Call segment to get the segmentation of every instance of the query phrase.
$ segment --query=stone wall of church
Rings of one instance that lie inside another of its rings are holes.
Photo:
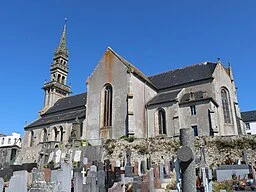
[[[240,118],[240,109],[238,112],[235,108],[235,105],[233,104],[237,103],[237,98],[234,85],[233,82],[221,64],[217,64],[215,71],[213,74],[214,78],[212,87],[214,96],[214,98],[217,102],[219,105],[218,112],[219,116],[219,120],[218,125],[220,127],[219,132],[220,130],[219,135],[237,135],[238,133],[237,114]],[[221,91],[222,87],[227,89],[229,94],[231,111],[232,119],[232,123],[224,123],[224,117],[222,103],[221,95]]]
[[[54,141],[55,139],[55,133],[54,129],[56,128],[58,132],[58,135],[57,140],[60,141],[60,128],[63,128],[63,142],[64,144],[67,143],[71,132],[72,127],[72,123],[69,123],[65,122],[67,123],[63,123],[55,124],[50,126],[40,127],[42,128],[29,129],[25,130],[24,135],[24,137],[22,141],[22,147],[26,147],[24,148],[36,146],[41,142],[48,141]],[[45,140],[44,139],[44,130],[46,130],[46,135],[47,133]],[[32,130],[33,132],[33,137],[32,134]],[[33,142],[32,144],[31,146],[31,142]],[[33,141],[30,140],[33,139]]]
[[[153,98],[157,93],[151,87],[147,85],[147,82],[144,82],[137,78],[137,77],[133,75],[131,76],[132,86],[132,92],[133,96],[132,100],[133,110],[133,121],[134,121],[132,125],[129,125],[129,129],[133,129],[135,134],[134,135],[139,138],[147,137],[147,115],[145,109],[145,107],[149,100]]]
[[[127,96],[128,92],[127,67],[108,50],[107,50],[94,71],[87,81],[87,101],[86,120],[83,127],[86,127],[86,137],[89,142],[93,144],[99,144],[101,138],[118,138],[126,133],[127,109]],[[106,84],[111,84],[113,91],[112,116],[112,127],[106,127],[103,130],[103,107],[102,105],[104,101],[102,97],[102,92]]]
[[[178,131],[179,134],[179,127],[180,129],[179,122],[179,117],[178,113],[179,107],[177,103],[178,102],[168,102],[170,103],[156,104],[158,105],[149,106],[148,109],[148,137],[154,137],[158,135],[159,133],[158,127],[156,121],[158,109],[162,109],[165,111],[166,115],[166,126],[167,136],[174,136],[177,131]]]
[[[196,103],[195,106],[195,110],[196,114],[195,115],[191,114],[191,107],[190,109],[191,104],[188,104],[180,106],[180,116],[179,114],[180,122],[180,128],[190,127],[195,126],[197,126],[198,134],[198,136],[209,136],[211,132],[210,128],[211,128],[210,120],[209,115],[209,111],[211,108],[211,101],[209,100],[204,100],[206,101],[201,101]]]

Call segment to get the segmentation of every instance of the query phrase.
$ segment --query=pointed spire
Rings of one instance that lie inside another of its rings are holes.
[[[68,57],[68,50],[66,44],[66,26],[67,18],[65,18],[65,22],[62,34],[59,45],[56,49],[54,54],[56,58],[56,56],[65,55],[63,56]]]

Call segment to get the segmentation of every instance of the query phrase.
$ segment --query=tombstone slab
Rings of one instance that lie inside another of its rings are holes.
[[[3,178],[0,178],[0,192],[3,192],[4,182]]]

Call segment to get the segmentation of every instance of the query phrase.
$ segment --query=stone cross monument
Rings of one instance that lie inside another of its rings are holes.
[[[192,128],[182,128],[180,131],[180,138],[181,146],[182,146],[177,152],[177,157],[180,162],[180,167],[182,175],[181,181],[182,183],[182,190],[183,192],[192,191],[190,192],[196,191],[196,177],[194,151],[194,133]]]

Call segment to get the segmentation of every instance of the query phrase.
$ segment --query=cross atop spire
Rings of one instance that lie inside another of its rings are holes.
[[[62,55],[66,57],[68,57],[68,50],[66,44],[66,26],[67,18],[65,18],[65,22],[62,34],[59,45],[56,49],[54,55],[56,57]]]

